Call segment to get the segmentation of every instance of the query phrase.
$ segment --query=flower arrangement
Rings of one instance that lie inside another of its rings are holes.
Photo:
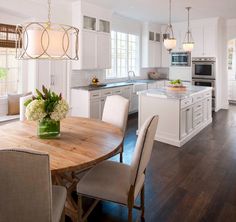
[[[68,114],[69,107],[66,101],[62,98],[61,94],[59,95],[58,95],[54,92],[52,92],[44,86],[42,88],[42,92],[40,92],[37,88],[36,91],[37,95],[26,101],[24,105],[26,106],[26,111],[25,115],[28,121],[29,120],[34,121],[38,121],[38,134],[40,138],[50,138],[58,136],[60,133],[60,120],[61,120],[66,117],[67,112]]]

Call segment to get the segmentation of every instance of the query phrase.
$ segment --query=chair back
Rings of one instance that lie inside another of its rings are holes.
[[[157,126],[159,117],[158,116],[155,116],[148,118],[140,129],[135,149],[131,165],[131,185],[135,186],[139,183],[141,179],[144,181],[145,176],[144,174],[149,161],[151,156],[154,141],[154,137],[156,133]]]
[[[107,96],[105,103],[102,117],[102,121],[109,123],[115,126],[120,128],[122,131],[124,135],[125,133],[129,109],[129,100],[121,96],[117,95]]]
[[[24,121],[26,118],[25,116],[26,108],[24,104],[26,101],[32,98],[32,94],[30,92],[28,95],[20,97],[20,121]]]
[[[12,150],[7,149],[5,150],[0,150],[0,222],[6,221],[11,222],[16,221],[33,222],[52,222],[52,202],[51,177],[49,167],[49,155],[26,150]]]

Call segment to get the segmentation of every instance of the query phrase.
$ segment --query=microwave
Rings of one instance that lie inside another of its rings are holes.
[[[215,67],[216,59],[212,57],[208,57],[210,58],[193,58],[192,61],[192,76],[193,78],[208,79],[215,79]]]
[[[187,52],[172,52],[171,55],[171,66],[191,66],[191,53]]]

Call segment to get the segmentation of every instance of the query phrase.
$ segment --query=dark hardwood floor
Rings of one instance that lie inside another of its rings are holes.
[[[231,106],[229,111],[223,110],[214,115],[213,123],[181,148],[176,148],[172,146],[157,142],[155,142],[150,163],[147,171],[145,197],[145,202],[146,206],[145,213],[146,222],[193,222],[197,221],[202,222],[236,222],[236,106]],[[127,212],[126,208],[115,204],[104,202],[100,202],[89,218],[88,222],[122,222],[127,221]],[[133,115],[129,120],[128,129],[125,141],[125,150],[124,155],[125,163],[130,163],[136,139],[135,132],[137,128],[137,116]]]

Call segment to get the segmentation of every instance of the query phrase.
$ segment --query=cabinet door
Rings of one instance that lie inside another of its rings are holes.
[[[203,27],[201,26],[197,26],[192,28],[192,33],[194,41],[194,47],[192,53],[192,57],[200,57],[204,55],[204,38]]]
[[[106,98],[102,98],[100,101],[100,114],[99,119],[102,119],[103,112]]]
[[[97,33],[93,31],[82,30],[82,37],[83,39],[81,47],[82,52],[81,53],[81,58],[79,58],[81,63],[81,69],[96,69],[97,67]]]
[[[212,119],[212,98],[210,97],[208,98],[207,99],[207,119],[208,121],[211,117]]]
[[[209,25],[206,27],[204,27],[204,50],[203,55],[207,57],[215,57],[217,54],[217,50],[216,52],[217,47],[216,40],[217,33],[216,28],[215,26],[209,26]]]
[[[131,100],[131,102],[130,107],[131,105],[130,111],[133,112],[137,112],[138,110],[138,95],[135,94],[137,93],[132,93]]]
[[[180,137],[181,139],[185,137],[187,135],[187,131],[186,124],[187,126],[186,122],[187,124],[186,109],[182,109],[181,112],[180,128]]]
[[[159,42],[155,42],[155,50],[154,54],[155,64],[154,62],[155,67],[160,67],[161,65],[161,44]]]
[[[130,101],[131,99],[131,88],[129,87],[125,88],[127,87],[123,88],[122,89],[121,96],[122,96]]]
[[[193,112],[192,107],[190,107],[186,109],[186,119],[187,117],[186,126],[186,131],[188,135],[192,130],[193,128]]]
[[[51,81],[50,86],[51,90],[52,90],[57,93],[62,93],[63,98],[66,98],[67,94],[67,62],[65,61],[51,61],[51,66],[50,73]]]
[[[155,67],[155,42],[149,41],[148,48],[148,66],[151,67]]]
[[[98,68],[101,69],[110,69],[111,67],[111,35],[106,33],[98,33],[97,36],[97,58]]]
[[[101,117],[101,100],[99,99],[95,100],[92,100],[90,104],[90,118],[96,119],[100,119]]]
[[[37,61],[36,62],[37,67],[36,78],[36,89],[37,87],[40,91],[42,89],[42,85],[46,86],[44,87],[50,88],[51,84],[50,74],[50,70],[51,64],[50,66],[50,61],[44,60],[39,60]],[[34,88],[33,90],[35,90]]]
[[[189,134],[193,129],[193,122],[192,107],[187,107],[189,108],[183,109],[181,111],[181,118],[180,125],[181,123],[180,129],[181,129],[180,133],[181,133],[180,137],[183,138]]]

